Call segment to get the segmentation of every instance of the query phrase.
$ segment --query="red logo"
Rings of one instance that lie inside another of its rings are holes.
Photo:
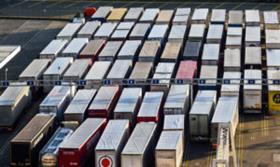
[[[103,167],[112,167],[113,162],[111,158],[108,156],[102,156],[104,157],[100,158],[99,163],[100,166]]]

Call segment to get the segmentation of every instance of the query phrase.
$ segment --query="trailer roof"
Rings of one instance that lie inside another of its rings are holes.
[[[34,79],[38,79],[43,73],[46,69],[50,63],[51,61],[51,59],[34,59],[25,69],[19,76],[19,78],[26,78],[31,77],[33,78],[34,76]]]
[[[224,23],[226,20],[226,10],[224,9],[213,9],[212,11],[211,20],[210,18],[211,23],[219,23],[224,24]]]
[[[137,117],[157,117],[159,113],[160,108],[163,98],[164,93],[162,92],[146,92],[143,99],[141,106],[138,113]]]
[[[72,64],[73,60],[73,58],[71,57],[59,57],[55,59],[49,67],[44,73],[44,75],[51,75],[55,74],[62,75],[67,68]]]
[[[78,37],[80,35],[93,35],[101,24],[101,22],[99,21],[87,21],[78,33]]]
[[[223,79],[230,79],[230,84],[223,84],[221,88],[221,92],[238,92],[239,94],[240,86],[241,72],[224,72],[223,77]],[[236,80],[237,79],[239,80]]]
[[[224,67],[241,67],[241,53],[240,49],[225,49],[224,54]]]
[[[164,109],[173,109],[177,108],[184,109],[185,106],[190,95],[190,85],[186,84],[182,85],[174,85],[172,84],[169,90],[166,100],[164,104]],[[185,112],[184,110],[183,112]]]
[[[267,67],[280,67],[280,49],[266,49],[266,63]]]
[[[220,44],[204,44],[202,56],[202,61],[209,60],[214,60],[218,61],[220,56]]]
[[[101,52],[100,51],[99,58],[104,57],[110,57],[114,58],[116,56],[120,49],[123,43],[123,41],[108,41],[105,45]]]
[[[103,79],[108,72],[109,69],[111,64],[111,61],[95,61],[91,68],[87,74],[85,78],[85,80],[86,80]]]
[[[64,49],[68,42],[68,40],[56,39],[54,40],[52,40],[40,53],[40,55],[50,55],[48,54],[54,55],[58,54],[61,50],[62,52],[63,47]]]
[[[72,53],[76,53],[79,54],[87,43],[88,43],[88,38],[75,38],[73,39],[72,39],[65,49],[62,52],[62,54]]]
[[[271,80],[278,80],[280,79],[280,75],[279,70],[272,70],[268,69],[267,72],[267,79],[270,79],[270,81],[267,82],[271,85],[268,85],[268,91],[280,91],[280,86],[275,84],[271,84],[274,82],[272,81]]]
[[[136,62],[129,78],[132,79],[148,79],[148,78],[151,73],[152,67],[152,63],[150,62]]]
[[[192,24],[189,32],[189,38],[202,38],[204,37],[206,25],[204,24]]]
[[[57,38],[61,38],[68,37],[72,38],[78,31],[82,26],[84,24],[80,23],[67,23],[62,30],[58,33]]]
[[[152,57],[156,57],[158,52],[160,48],[160,42],[158,41],[145,41],[141,50],[139,54],[139,58]]]
[[[117,23],[113,22],[105,22],[107,23],[103,23],[97,31],[94,36],[96,38],[109,38],[113,32],[117,25]]]
[[[185,115],[181,114],[177,114],[175,115],[165,115],[164,117],[164,121],[163,130],[184,130],[185,125],[184,121],[185,123]]]
[[[90,40],[83,49],[80,54],[81,56],[88,55],[93,56],[97,56],[97,55],[100,51],[106,42],[106,40],[100,39],[93,39],[95,40]]]
[[[276,11],[264,11],[263,13],[264,19],[264,23],[267,24],[279,24],[278,12]]]
[[[112,101],[115,97],[120,88],[118,87],[120,86],[101,86],[98,91],[94,99],[91,104],[90,103],[89,109],[94,110],[101,110],[108,109],[109,106]]]
[[[246,30],[245,37],[245,42],[259,42],[260,44],[261,40],[261,27],[259,26],[246,26],[245,32]]]
[[[163,24],[159,25],[155,24],[152,28],[150,33],[149,34],[148,39],[161,39],[165,38],[165,37],[167,33],[168,28],[168,24]]]
[[[133,21],[138,21],[138,20],[143,12],[144,10],[144,8],[142,7],[132,7],[134,8],[130,8],[124,18],[124,20]]]
[[[71,87],[69,86],[54,86],[47,96],[46,96],[42,102],[41,101],[40,107],[56,106],[58,105],[65,99],[68,94],[70,94],[70,91]]]
[[[229,16],[228,23],[229,25],[233,25],[242,26],[243,22],[243,11],[241,10],[230,10],[228,14]]]
[[[27,86],[9,86],[9,87],[5,89],[3,93],[1,94],[0,99],[0,106],[13,106],[13,105],[18,103],[18,96],[21,95],[22,95],[22,93],[29,90],[29,87]]]
[[[160,10],[159,8],[146,8],[141,17],[139,21],[142,22],[154,22]]]
[[[260,23],[260,14],[259,10],[245,10],[245,22],[248,23]]]
[[[118,21],[122,20],[125,15],[127,11],[127,8],[116,8],[112,9],[110,14],[107,18],[107,21]]]
[[[207,8],[196,8],[194,11],[193,15],[192,16],[192,21],[206,21],[208,16],[209,9]]]
[[[172,25],[168,38],[168,40],[184,40],[184,39],[186,35],[187,26],[185,25]]]
[[[159,13],[157,18],[155,22],[158,23],[168,23],[168,24],[170,23],[172,18],[174,14],[174,10],[161,10]]]
[[[110,13],[113,8],[112,6],[101,6],[101,8],[100,6],[94,14],[93,14],[91,18],[94,20],[103,19],[105,20],[106,18]]]
[[[130,34],[130,38],[143,38],[148,34],[150,27],[151,29],[151,24],[149,23],[137,23],[134,27],[131,33]]]
[[[132,61],[130,60],[116,60],[113,65],[108,75],[107,76],[108,79],[123,79],[128,75],[129,71],[132,66]]]
[[[79,77],[79,79],[83,79],[82,78],[86,73],[89,68],[89,67],[91,64],[91,60],[89,59],[76,59],[72,64],[67,70],[64,74],[63,77]]]
[[[183,138],[182,136],[182,134],[183,136],[182,131],[162,131],[159,139],[155,149],[156,151],[163,150],[176,150],[178,146],[178,142]]]
[[[248,64],[255,64],[259,65],[262,64],[262,51],[261,47],[246,47],[245,50],[245,65]]]
[[[114,113],[118,113],[121,112],[121,113],[126,112],[134,112],[136,108],[137,104],[137,103],[142,96],[142,89],[140,88],[124,88],[119,99],[115,109],[114,112]]]

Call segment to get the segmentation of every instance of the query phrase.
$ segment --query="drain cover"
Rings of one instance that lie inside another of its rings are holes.
[[[280,154],[273,154],[273,161],[276,162],[280,162]]]

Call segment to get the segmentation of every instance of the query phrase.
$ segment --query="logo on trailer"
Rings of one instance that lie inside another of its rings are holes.
[[[272,96],[274,97],[272,98],[274,103],[279,104],[280,104],[280,94],[276,94]]]
[[[113,166],[113,162],[111,158],[108,156],[104,156],[100,158],[99,162],[99,166],[102,167],[112,167]]]

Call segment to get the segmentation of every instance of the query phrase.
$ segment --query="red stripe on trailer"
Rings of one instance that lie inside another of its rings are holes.
[[[159,120],[159,116],[155,117],[137,117],[137,123],[142,122],[153,122],[157,123]]]
[[[86,161],[90,157],[94,147],[98,140],[107,123],[105,119],[95,119],[92,118],[85,120],[78,128],[69,138],[66,142],[61,145],[59,149],[59,166],[64,167],[78,167],[83,166]],[[88,134],[84,134],[86,130],[88,130]],[[95,124],[95,127],[91,126]],[[89,136],[84,136],[86,135],[91,135]]]
[[[176,75],[176,79],[193,79],[195,77],[197,70],[197,62],[195,61],[188,60],[186,61],[181,61],[179,66],[178,71]]]
[[[89,41],[89,42],[81,52],[80,54],[80,58],[89,58],[93,61],[95,61],[97,59],[98,55],[101,51],[105,45],[106,41],[107,40],[99,39],[95,39],[97,40],[93,40]]]

